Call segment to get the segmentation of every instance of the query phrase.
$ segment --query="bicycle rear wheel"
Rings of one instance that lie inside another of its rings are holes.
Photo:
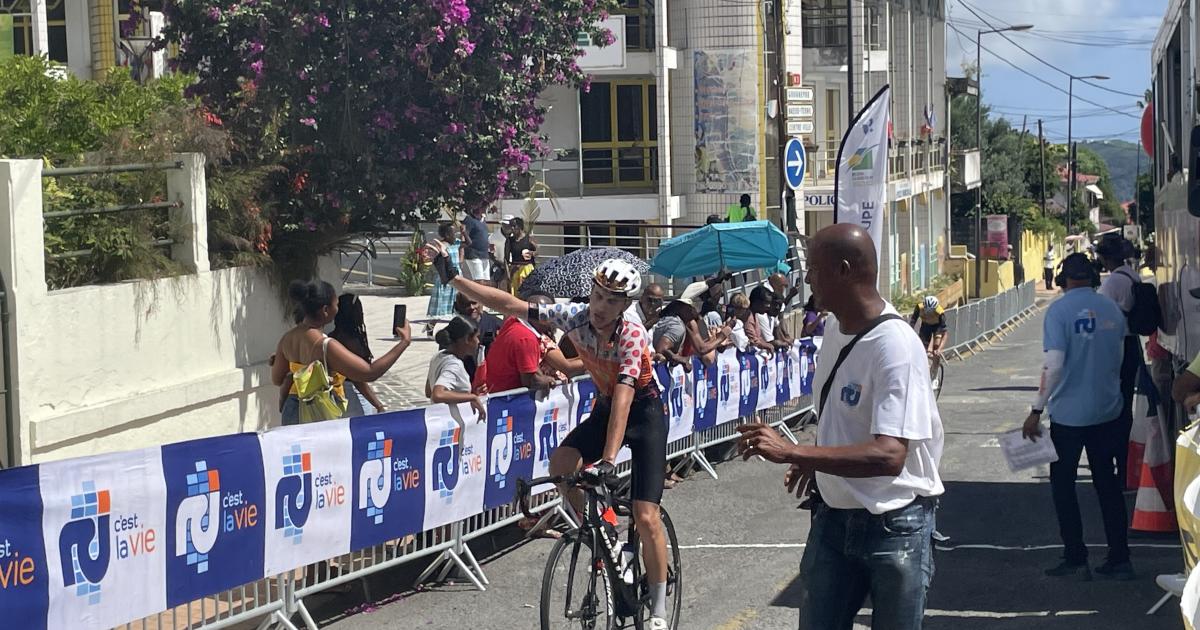
[[[541,630],[611,630],[615,627],[612,611],[612,591],[608,573],[599,557],[593,558],[593,532],[585,527],[557,540],[548,557],[543,579],[540,606]]]

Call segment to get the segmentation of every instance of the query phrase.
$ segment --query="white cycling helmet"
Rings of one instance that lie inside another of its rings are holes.
[[[635,298],[640,294],[642,286],[641,275],[635,267],[627,261],[619,259],[609,259],[600,264],[595,271],[593,280],[596,285],[610,292],[628,297]]]
[[[937,309],[939,305],[938,297],[931,295],[925,297],[923,303],[925,311],[933,311]]]

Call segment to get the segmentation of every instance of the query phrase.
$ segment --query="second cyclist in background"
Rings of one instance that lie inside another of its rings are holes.
[[[917,331],[930,359],[930,369],[931,379],[938,380],[941,362],[941,350],[945,343],[947,328],[945,317],[945,312],[936,296],[930,295],[924,298],[922,303],[916,306],[909,320],[911,325],[916,327],[919,320],[920,325]],[[935,391],[939,389],[939,383],[934,382]]]

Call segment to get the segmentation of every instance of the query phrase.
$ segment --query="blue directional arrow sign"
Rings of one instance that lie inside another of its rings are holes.
[[[806,152],[800,138],[791,138],[785,146],[784,155],[784,170],[787,183],[792,190],[798,190],[802,187],[807,163]]]

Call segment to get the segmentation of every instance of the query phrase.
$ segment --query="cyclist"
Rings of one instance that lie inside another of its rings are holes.
[[[931,360],[940,356],[940,352],[945,340],[947,329],[944,310],[940,305],[937,296],[930,295],[925,297],[922,303],[916,307],[909,319],[911,325],[915,327],[918,320],[921,324],[918,331],[922,343],[926,349]]]
[[[550,475],[568,474],[581,469],[602,479],[615,479],[615,463],[620,446],[628,444],[632,453],[631,495],[636,528],[643,543],[643,556],[652,604],[648,630],[668,630],[666,606],[667,557],[666,540],[659,513],[666,468],[666,432],[663,406],[654,382],[648,334],[643,326],[622,317],[642,288],[640,273],[628,262],[617,259],[605,260],[594,272],[592,290],[588,304],[532,304],[503,291],[467,280],[440,252],[432,263],[444,284],[451,284],[462,294],[507,315],[548,322],[564,331],[577,350],[599,393],[592,414],[569,434],[551,455]],[[583,498],[577,490],[564,494],[581,511]]]

